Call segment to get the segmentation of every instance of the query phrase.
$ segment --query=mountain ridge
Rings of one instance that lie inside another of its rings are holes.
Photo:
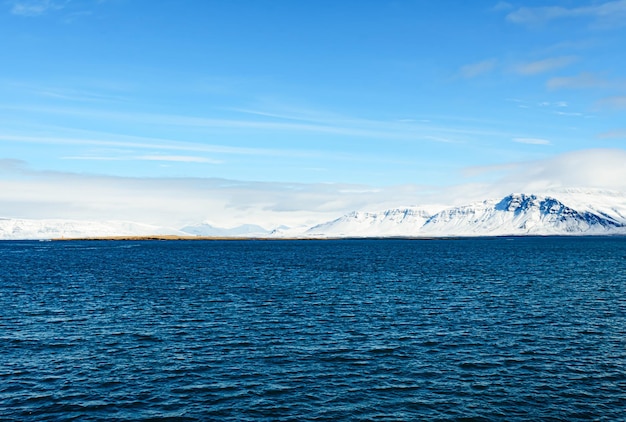
[[[581,235],[626,235],[626,195],[615,191],[572,188],[559,191],[549,191],[543,194],[527,193],[512,193],[501,198],[477,201],[464,205],[443,208],[435,212],[431,206],[392,208],[376,212],[368,211],[351,211],[338,218],[311,226],[290,228],[282,226],[269,230],[255,224],[246,224],[231,228],[220,228],[204,223],[186,226],[179,229],[122,221],[38,220],[0,218],[0,240],[113,237],[118,236],[145,236],[164,235],[184,237],[255,238],[333,238],[402,237],[419,238],[476,236]]]

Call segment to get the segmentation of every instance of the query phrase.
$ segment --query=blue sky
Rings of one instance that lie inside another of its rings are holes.
[[[303,213],[320,208],[333,212],[405,199],[406,204],[420,202],[419,193],[446,190],[474,192],[470,186],[499,186],[522,189],[525,185],[503,182],[513,168],[522,183],[526,181],[519,169],[587,156],[596,158],[581,165],[602,166],[603,157],[622,157],[626,133],[626,1],[421,1],[417,0],[333,1],[1,0],[0,5],[0,174],[5,191],[0,200],[5,216],[106,217],[76,206],[87,192],[119,190],[128,183],[179,184],[175,191],[211,184],[211,190],[197,190],[195,194],[229,198],[226,202],[188,217],[233,224],[253,215],[242,211],[239,218],[220,218],[233,210],[274,210],[276,204],[240,200],[231,187],[245,185],[271,199],[283,191],[315,192],[320,185],[329,191],[294,208]],[[333,206],[345,192],[395,192],[379,200],[371,196]],[[587,184],[620,189],[621,163],[613,172]],[[52,204],[40,198],[64,186],[69,195],[63,204]],[[571,185],[573,173],[556,174],[544,185]],[[72,200],[72,186],[87,184]],[[50,186],[52,174],[62,179],[56,187]],[[111,217],[124,218],[122,213],[110,211]]]

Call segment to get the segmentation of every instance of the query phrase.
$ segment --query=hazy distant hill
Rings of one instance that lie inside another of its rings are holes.
[[[32,239],[76,238],[93,237],[122,236],[143,236],[159,234],[164,235],[184,235],[187,234],[179,230],[132,222],[110,221],[100,221],[58,220],[59,219],[41,220],[13,219],[0,219],[0,239],[7,240]]]

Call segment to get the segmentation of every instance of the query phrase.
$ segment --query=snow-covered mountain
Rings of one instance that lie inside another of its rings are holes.
[[[304,232],[303,237],[428,237],[473,236],[530,235],[575,235],[626,234],[626,196],[617,192],[605,191],[588,191],[580,189],[571,189],[558,192],[564,201],[557,199],[553,195],[512,194],[500,199],[483,201],[462,206],[447,208],[435,213],[429,213],[422,209],[394,209],[376,213],[354,212],[332,221],[318,225]]]
[[[270,231],[255,225],[245,225],[228,229],[214,227],[205,223],[183,227],[179,230],[129,222],[107,222],[52,220],[0,219],[0,239],[36,239],[163,235],[270,238],[333,238],[356,237],[416,237],[485,236],[523,235],[604,235],[613,234],[626,235],[626,194],[612,191],[577,189],[565,189],[546,192],[542,194],[512,194],[502,198],[485,200],[465,205],[440,209],[429,207],[418,207],[391,209],[378,212],[354,211],[334,220],[313,226],[289,227],[281,226]]]
[[[479,236],[502,235],[553,235],[576,234],[605,234],[616,233],[622,230],[626,224],[626,218],[617,219],[606,214],[585,209],[580,211],[565,205],[554,197],[520,194],[512,194],[500,200],[489,200],[470,205],[446,209],[429,218],[420,231],[420,235],[431,236]]]
[[[138,223],[118,221],[107,221],[103,222],[70,220],[38,220],[16,219],[0,219],[0,240],[48,239],[63,238],[75,238],[121,236],[177,235],[186,235],[184,232],[174,229]]]

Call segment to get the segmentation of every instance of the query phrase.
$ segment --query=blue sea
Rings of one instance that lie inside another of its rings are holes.
[[[0,420],[31,421],[169,420],[178,421],[403,421],[407,420],[520,421],[626,420],[626,238],[527,238],[438,240],[218,241],[114,241],[0,242]]]

